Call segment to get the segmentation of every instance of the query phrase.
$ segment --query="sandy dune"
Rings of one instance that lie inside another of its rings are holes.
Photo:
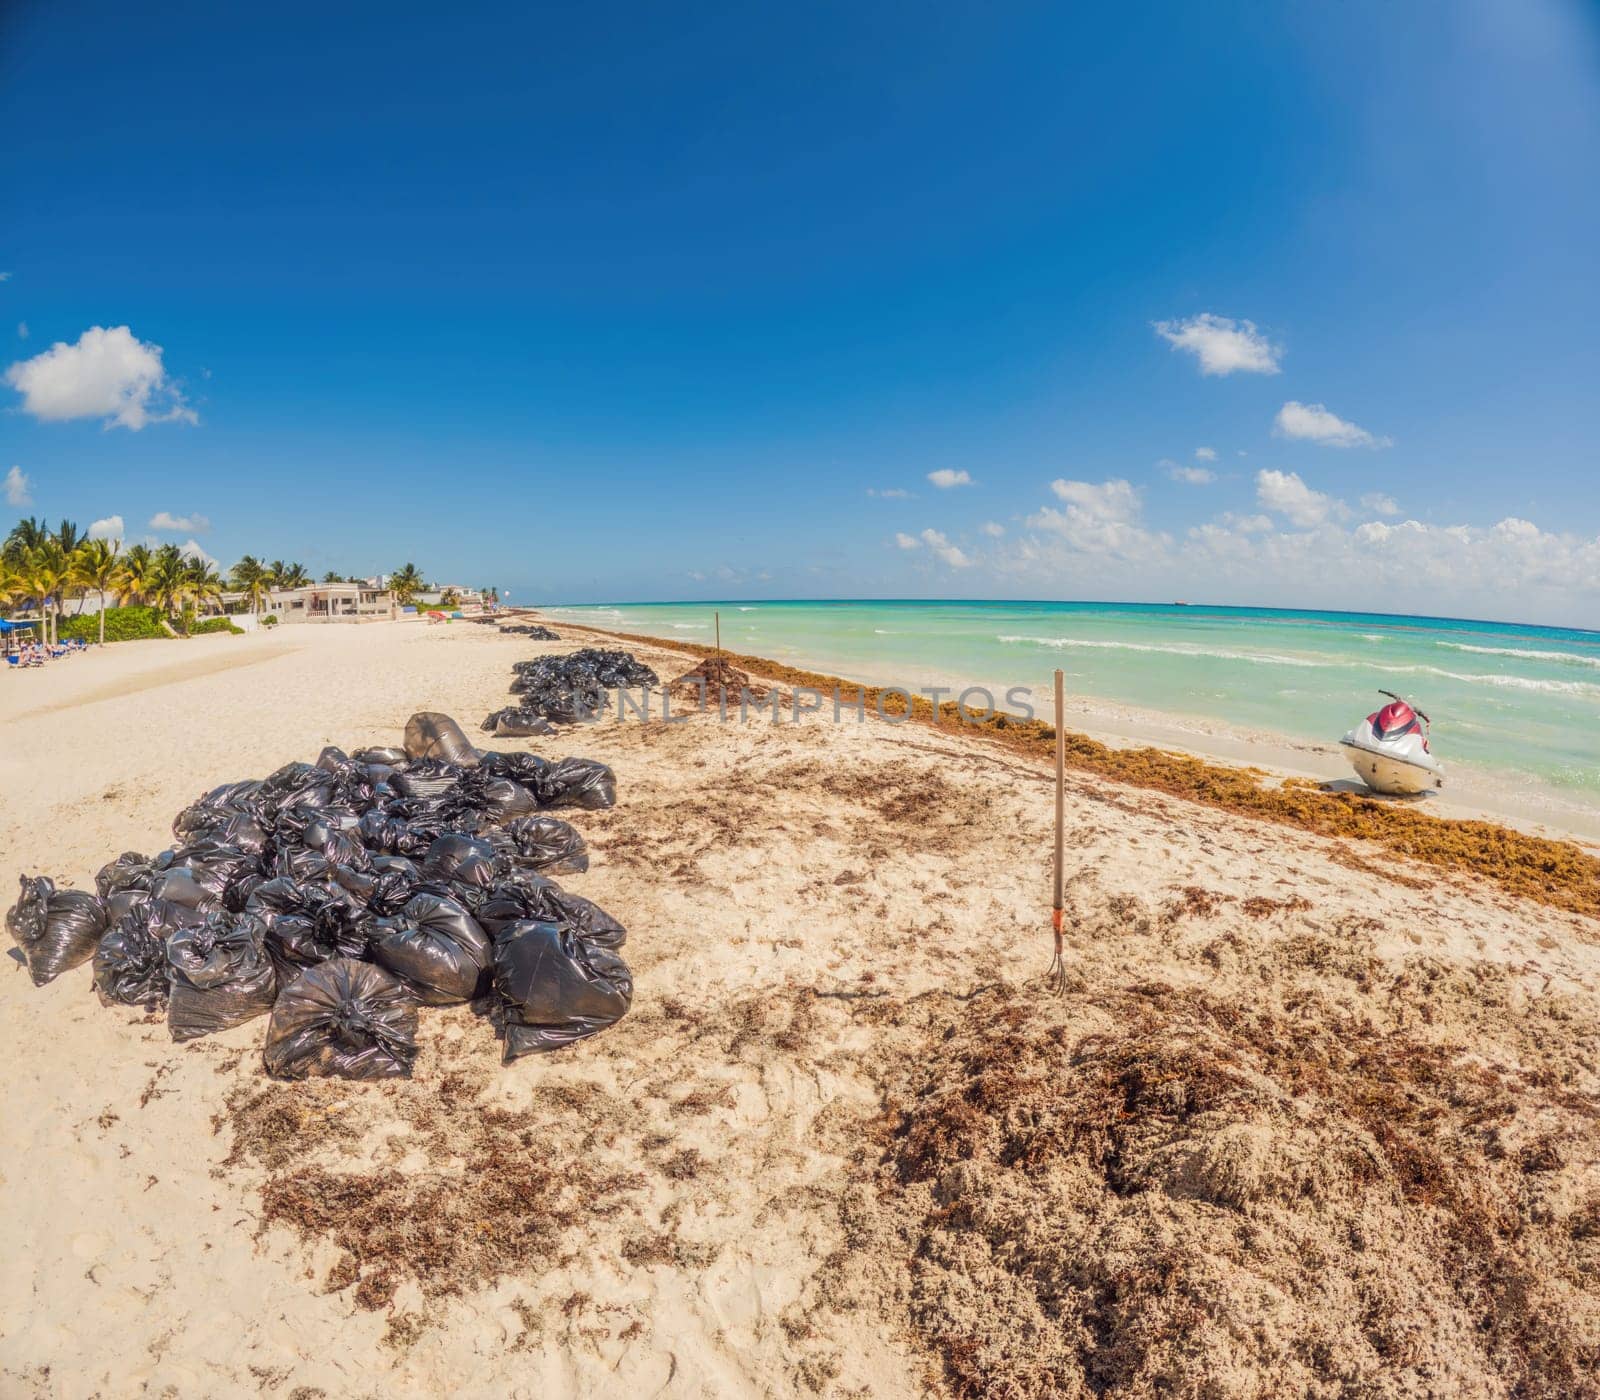
[[[699,715],[680,725],[601,722],[525,748],[602,757],[618,771],[618,807],[577,817],[594,855],[589,873],[562,879],[628,924],[635,1010],[612,1031],[571,1050],[502,1068],[492,1031],[467,1008],[426,1012],[415,1080],[382,1085],[275,1085],[261,1076],[259,1023],[176,1048],[161,1021],[97,1006],[84,968],[36,990],[19,968],[1,987],[7,1034],[0,1368],[6,1394],[665,1396],[995,1394],[1593,1394],[1600,1334],[1600,926],[1416,868],[1376,882],[1349,848],[1146,792],[1070,776],[1068,816],[1074,911],[1067,996],[1038,994],[1048,955],[1049,773],[964,735],[878,721],[725,724]],[[0,689],[0,881],[38,869],[81,887],[119,850],[162,848],[172,814],[205,788],[338,745],[392,742],[412,710],[447,709],[469,725],[504,701],[512,660],[563,646],[416,624],[127,646]],[[666,676],[688,667],[663,649],[640,653]]]

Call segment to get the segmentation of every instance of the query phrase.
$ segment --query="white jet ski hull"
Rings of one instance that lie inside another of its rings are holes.
[[[1390,795],[1415,795],[1431,789],[1442,788],[1443,779],[1441,772],[1359,746],[1346,739],[1343,743],[1354,770],[1364,783],[1378,792]]]

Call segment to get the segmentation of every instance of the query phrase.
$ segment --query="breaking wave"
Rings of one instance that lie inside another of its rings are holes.
[[[1600,684],[1579,681],[1549,680],[1502,674],[1464,674],[1437,667],[1423,665],[1414,667],[1388,667],[1374,668],[1387,671],[1434,675],[1467,683],[1547,693],[1589,696],[1600,699]]]
[[[1438,641],[1439,646],[1468,653],[1488,655],[1500,655],[1524,659],[1555,662],[1563,664],[1600,669],[1600,656],[1592,657],[1567,652],[1473,645],[1447,641]]]
[[[1308,668],[1318,668],[1347,664],[1331,660],[1321,660],[1270,653],[1258,653],[1211,649],[1180,643],[1164,645],[1160,644],[1069,638],[1050,638],[1015,635],[1001,635],[996,640],[1006,644],[1029,644],[1058,648],[1089,648],[1178,655],[1191,657],[1242,661],[1251,663]]]
[[[1262,665],[1301,668],[1341,668],[1397,675],[1430,675],[1464,683],[1553,694],[1561,694],[1600,698],[1600,684],[1571,680],[1551,680],[1504,674],[1461,673],[1429,665],[1390,665],[1335,659],[1323,660],[1277,654],[1210,649],[1188,644],[1161,644],[1073,638],[1054,638],[1003,634],[996,639],[1002,643],[1034,645],[1061,649],[1079,648],[1165,654],[1200,659],[1224,659]]]

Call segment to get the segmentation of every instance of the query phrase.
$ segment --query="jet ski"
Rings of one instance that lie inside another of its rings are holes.
[[[1429,750],[1429,717],[1392,692],[1379,690],[1392,701],[1370,716],[1340,740],[1358,776],[1376,792],[1394,795],[1414,795],[1443,785],[1443,769]]]

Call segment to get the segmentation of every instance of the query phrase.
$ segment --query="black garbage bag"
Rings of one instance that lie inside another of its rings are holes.
[[[148,891],[155,873],[149,858],[141,853],[129,851],[124,853],[102,867],[97,873],[95,879],[97,893],[103,900],[124,891]]]
[[[181,1042],[233,1027],[272,1010],[277,990],[277,974],[264,946],[265,925],[253,915],[216,914],[198,924],[177,929],[168,937],[166,950],[170,980],[168,1023],[172,1040]]]
[[[254,779],[222,785],[212,790],[180,812],[173,822],[173,834],[181,839],[219,825],[238,815],[259,819],[265,809],[260,799],[262,783]]]
[[[397,913],[404,905],[422,878],[415,864],[406,857],[379,855],[370,858],[364,867],[335,867],[330,875],[349,899],[358,903],[370,913],[381,916]]]
[[[554,723],[535,711],[518,706],[510,706],[491,713],[482,722],[481,729],[497,738],[512,737],[539,737],[551,735],[557,732]]]
[[[114,892],[104,898],[105,915],[108,928],[116,923],[140,906],[149,902],[153,898],[148,890],[128,889]]]
[[[423,712],[411,716],[407,723],[404,738],[405,753],[409,759],[436,758],[464,767],[474,766],[478,760],[477,753],[455,720],[449,716],[434,712]]]
[[[523,863],[540,872],[582,872],[588,869],[589,860],[585,841],[581,834],[568,823],[552,816],[538,815],[511,821],[504,829]]]
[[[327,806],[334,786],[334,775],[315,765],[302,762],[291,762],[277,770],[259,784],[256,796],[262,812],[274,817],[283,807],[298,805]]]
[[[167,938],[179,927],[186,910],[146,895],[142,903],[116,922],[103,934],[93,958],[94,985],[102,1005],[120,1004],[153,1008],[166,1004],[171,978],[166,953]]]
[[[481,818],[480,825],[492,825],[533,813],[540,806],[532,791],[512,777],[487,771],[481,765],[463,773],[459,780],[439,797],[439,810],[448,820],[470,812]]]
[[[416,857],[423,854],[440,833],[437,822],[425,820],[414,823],[398,802],[381,809],[372,809],[361,818],[359,835],[368,852]]]
[[[306,826],[302,839],[305,846],[321,853],[328,861],[337,866],[353,866],[361,868],[370,864],[370,858],[360,836],[359,819],[354,814],[325,812],[316,815]]]
[[[257,818],[245,813],[232,813],[219,823],[193,834],[197,836],[202,835],[222,845],[226,845],[259,857],[268,845],[269,837],[266,829]]]
[[[379,765],[391,768],[401,767],[407,762],[408,756],[403,748],[375,746],[357,750],[351,757],[355,761],[369,765]]]
[[[454,788],[464,772],[462,766],[438,759],[423,759],[410,764],[405,770],[397,772],[391,781],[391,787],[404,798],[429,800],[439,798]]]
[[[410,1077],[417,1052],[417,1004],[403,982],[380,967],[346,958],[335,958],[304,970],[284,987],[273,1007],[263,1056],[268,1073],[277,1078],[337,1077],[358,1080]]]
[[[463,903],[448,896],[426,891],[415,893],[398,915],[373,921],[369,948],[373,960],[405,981],[420,1001],[433,1006],[473,1000],[485,986],[493,954],[489,938]]]
[[[196,887],[204,891],[211,902],[221,906],[231,886],[248,876],[259,874],[262,868],[261,858],[207,836],[189,843],[174,852],[172,863],[167,870],[153,878],[150,887],[153,891],[180,872],[187,872]]]
[[[425,880],[478,885],[485,888],[493,885],[497,877],[508,869],[490,842],[482,838],[458,833],[440,835],[430,846],[418,869]]]
[[[342,888],[337,897],[326,888],[281,877],[262,884],[252,897],[247,911],[264,926],[263,943],[282,984],[291,980],[304,968],[337,957],[360,958],[366,954],[370,920],[360,907],[348,901]]]
[[[52,880],[47,876],[21,877],[19,899],[6,916],[6,928],[23,952],[34,985],[44,985],[66,971],[92,958],[107,924],[104,904],[97,895],[77,890],[57,890]]]
[[[631,1003],[632,979],[626,964],[614,952],[587,944],[571,930],[549,922],[525,921],[508,925],[494,941],[494,1020],[504,1038],[503,1061],[507,1063],[523,1055],[557,1049],[610,1027],[626,1013]]]
[[[537,874],[519,872],[515,877],[498,883],[480,903],[475,915],[482,927],[494,938],[500,937],[507,926],[525,920],[552,922],[579,935],[588,944],[613,950],[619,949],[626,943],[626,929],[614,917],[594,902],[565,890],[554,881]]]
[[[297,844],[280,844],[270,851],[267,860],[268,873],[274,878],[287,878],[302,883],[320,880],[328,876],[334,865],[322,852]]]
[[[267,879],[266,875],[257,871],[248,871],[236,877],[229,882],[223,893],[223,908],[230,913],[239,913],[245,911],[250,895]]]
[[[587,810],[609,809],[615,805],[615,776],[611,768],[595,760],[569,757],[551,764],[535,785],[534,791],[541,807],[552,808],[572,806]]]
[[[490,750],[482,754],[479,766],[494,776],[509,778],[536,792],[539,783],[547,776],[552,765],[543,758],[531,753]]]
[[[608,699],[606,690],[595,681],[584,679],[546,679],[534,677],[518,677],[511,686],[511,693],[522,696],[517,708],[521,713],[544,718],[554,724],[575,724],[592,720],[605,710]]]
[[[215,889],[194,870],[184,865],[175,865],[156,876],[151,887],[153,897],[169,902],[180,904],[204,914],[224,912],[221,887]]]

